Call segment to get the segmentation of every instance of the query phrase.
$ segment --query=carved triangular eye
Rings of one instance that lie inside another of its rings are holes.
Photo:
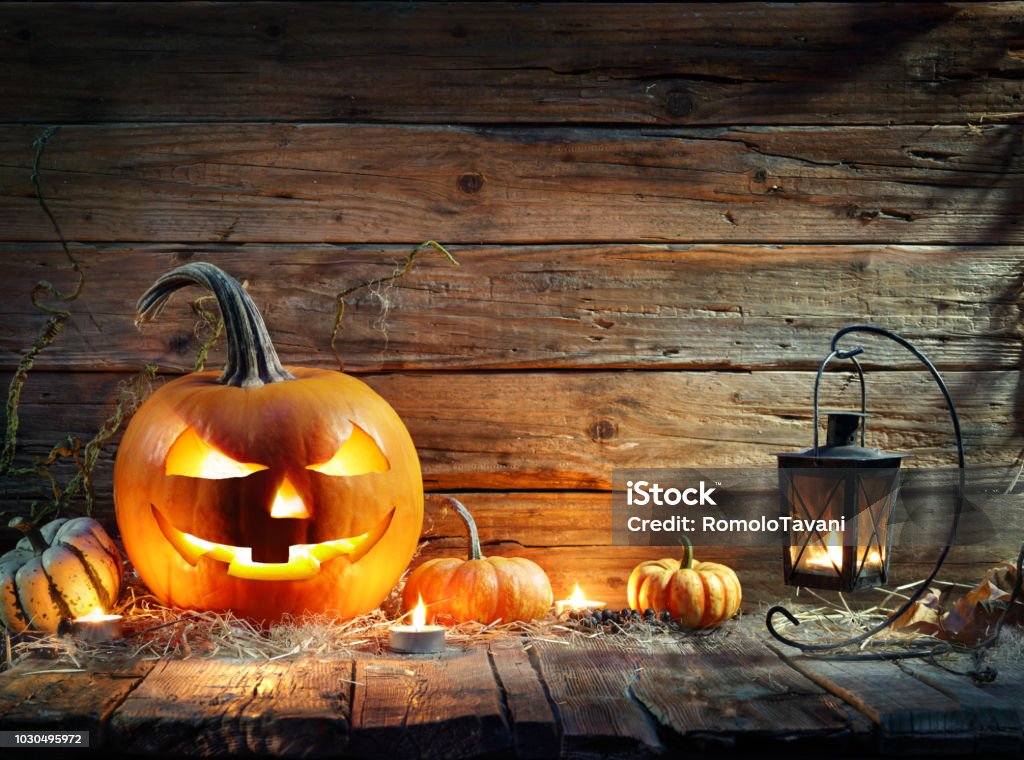
[[[223,479],[245,477],[259,471],[268,469],[268,465],[240,462],[219,451],[200,437],[192,427],[188,427],[175,441],[168,454],[165,463],[165,474],[208,479]]]
[[[310,465],[306,468],[326,475],[337,476],[354,476],[374,472],[387,472],[390,466],[388,460],[372,437],[359,427],[353,424],[351,434],[330,459],[322,463]]]

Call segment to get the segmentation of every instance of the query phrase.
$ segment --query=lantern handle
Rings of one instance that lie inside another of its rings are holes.
[[[854,364],[858,374],[861,393],[861,413],[863,420],[860,426],[860,446],[865,447],[866,417],[866,386],[864,374],[862,367],[856,356],[864,352],[863,348],[858,347],[849,351],[840,351],[835,348],[835,342],[833,338],[833,349],[820,365],[815,380],[813,406],[813,445],[816,462],[818,458],[819,440],[819,393],[821,380],[826,367],[833,358],[850,359]]]
[[[795,625],[799,625],[797,618],[782,605],[775,605],[768,610],[766,617],[766,627],[772,636],[783,643],[806,652],[822,652],[838,649],[863,642],[885,629],[902,616],[922,597],[936,577],[955,540],[959,522],[962,513],[965,487],[965,455],[961,428],[958,415],[949,390],[935,366],[921,351],[908,341],[897,334],[881,327],[865,324],[858,324],[845,327],[835,333],[831,341],[831,352],[819,369],[818,380],[826,363],[835,357],[852,359],[863,352],[863,347],[842,351],[838,348],[839,341],[849,333],[859,332],[877,335],[889,339],[906,349],[926,367],[942,393],[949,413],[956,439],[958,468],[958,482],[951,525],[946,544],[940,553],[930,574],[897,610],[880,623],[860,634],[839,642],[819,644],[796,641],[778,632],[771,621],[776,614],[781,614]],[[933,653],[932,649],[913,648],[901,653],[851,655],[846,659],[858,657],[865,659],[895,659],[928,656]],[[816,380],[815,403],[815,422],[817,422],[817,384]],[[815,425],[815,445],[817,448],[817,425]]]

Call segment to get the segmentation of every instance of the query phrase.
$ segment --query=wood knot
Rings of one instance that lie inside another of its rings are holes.
[[[589,431],[591,440],[598,443],[602,443],[612,439],[617,435],[617,426],[613,421],[606,419],[600,419],[593,423],[590,427]]]
[[[192,334],[187,332],[179,332],[172,335],[168,340],[168,350],[172,353],[180,356],[188,354],[192,348],[193,344],[192,339]]]
[[[666,95],[665,102],[665,108],[668,114],[673,117],[680,118],[690,115],[693,110],[694,106],[692,98],[687,93],[678,91],[671,91]]]
[[[484,184],[484,179],[482,174],[470,172],[461,175],[458,179],[457,183],[460,190],[467,194],[476,194],[481,190]]]
[[[272,39],[279,39],[284,35],[284,31],[282,27],[275,23],[270,23],[264,30],[266,36]]]

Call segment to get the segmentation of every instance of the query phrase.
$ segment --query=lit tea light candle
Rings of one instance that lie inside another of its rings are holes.
[[[445,640],[446,630],[443,626],[435,625],[426,625],[426,611],[421,595],[412,613],[412,625],[396,625],[389,629],[390,648],[395,652],[415,654],[423,654],[443,652],[445,648]]]
[[[826,536],[826,546],[807,546],[804,562],[805,567],[815,569],[823,569],[835,571],[843,567],[844,551],[839,534],[835,532],[829,532]],[[871,549],[867,554],[864,563],[866,567],[877,569],[881,567],[882,563],[881,555],[877,549]],[[865,552],[865,547],[858,547],[856,554],[858,565]]]
[[[578,583],[576,583],[574,592],[568,599],[555,601],[556,613],[560,615],[564,612],[579,611],[589,609],[601,609],[605,607],[605,602],[586,599],[585,595],[582,591]]]
[[[843,567],[843,555],[844,551],[838,534],[830,531],[826,536],[826,546],[822,547],[814,546],[808,546],[804,563],[807,568],[834,570]]]
[[[70,620],[70,631],[72,635],[80,640],[92,643],[99,643],[121,638],[122,632],[123,616],[114,614],[106,614],[98,607],[86,615]]]

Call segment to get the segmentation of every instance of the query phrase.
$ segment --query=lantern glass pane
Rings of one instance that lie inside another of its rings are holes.
[[[861,470],[859,474],[856,522],[857,549],[855,574],[863,579],[862,586],[870,579],[874,579],[874,585],[885,582],[887,574],[892,528],[891,516],[898,492],[898,470],[894,468]]]
[[[847,489],[842,470],[829,469],[825,470],[802,470],[790,471],[789,484],[786,495],[790,508],[790,516],[803,522],[838,521],[842,518]],[[793,521],[789,533],[790,566],[798,572],[838,580],[842,575],[844,556],[844,534],[836,530],[797,530]]]

